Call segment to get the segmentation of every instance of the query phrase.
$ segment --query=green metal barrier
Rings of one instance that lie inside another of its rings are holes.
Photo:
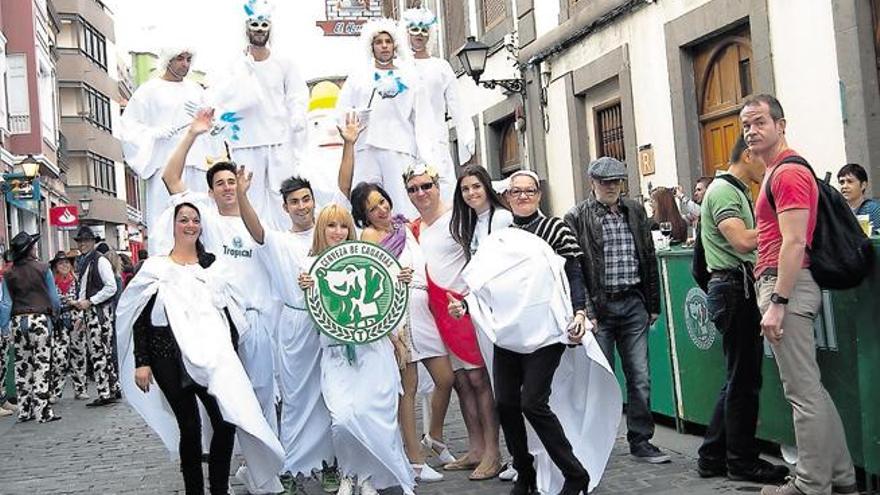
[[[835,402],[845,427],[848,445],[854,462],[872,474],[880,474],[880,337],[877,326],[880,321],[880,264],[863,284],[854,290],[823,292],[823,307],[815,326],[817,358],[822,374],[823,383]],[[692,423],[707,425],[711,418],[718,392],[724,381],[724,366],[720,334],[709,319],[705,294],[697,287],[690,274],[692,250],[676,248],[658,253],[664,294],[668,305],[667,317],[678,417]],[[790,404],[785,400],[775,361],[769,346],[765,345],[765,354],[758,429],[758,438],[786,445],[795,445]],[[874,239],[875,249],[880,254],[880,239]]]

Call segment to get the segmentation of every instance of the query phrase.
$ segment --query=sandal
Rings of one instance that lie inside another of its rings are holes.
[[[480,470],[478,466],[468,477],[469,480],[474,481],[479,481],[492,479],[498,476],[503,469],[503,466],[499,459],[489,470]]]
[[[433,439],[427,433],[422,438],[421,442],[424,447],[430,449],[444,465],[447,464],[456,462],[455,457],[450,452],[446,444]]]
[[[446,471],[457,471],[474,470],[479,466],[480,462],[478,461],[469,461],[466,456],[451,463],[446,464],[442,467]]]

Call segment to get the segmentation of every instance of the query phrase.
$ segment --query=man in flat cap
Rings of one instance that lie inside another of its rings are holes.
[[[77,272],[79,276],[78,284],[79,288],[78,300],[71,304],[82,312],[88,333],[89,347],[98,397],[86,405],[90,407],[104,406],[112,403],[121,396],[117,373],[112,360],[112,338],[114,334],[112,308],[113,298],[117,291],[115,276],[110,262],[94,249],[98,240],[94,232],[87,226],[81,226],[74,238],[81,253]]]
[[[595,323],[596,337],[609,363],[613,363],[615,343],[621,357],[627,385],[627,437],[632,455],[639,460],[653,464],[669,462],[670,457],[650,443],[655,428],[649,404],[650,384],[648,361],[648,328],[657,318],[660,311],[659,283],[658,270],[648,218],[642,205],[632,199],[620,197],[627,176],[625,163],[611,157],[600,157],[589,165],[588,173],[593,195],[566,213],[565,220],[576,235],[584,253],[584,258],[581,263],[593,307],[593,314],[587,314]]]
[[[52,335],[51,314],[60,310],[60,301],[49,265],[37,259],[36,246],[40,234],[32,235],[20,231],[11,241],[8,256],[13,265],[3,277],[0,307],[0,329],[10,324],[15,350],[15,382],[18,401],[18,421],[23,422],[35,419],[42,423],[58,420],[60,416],[54,414],[49,399]]]

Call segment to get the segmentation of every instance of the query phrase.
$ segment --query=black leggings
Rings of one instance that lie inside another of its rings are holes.
[[[194,384],[184,387],[183,382],[182,364],[179,358],[154,358],[151,364],[153,376],[175,415],[180,431],[179,451],[181,468],[187,495],[204,495],[204,482],[201,464],[202,447],[201,440],[201,423],[196,397],[201,401],[210,419],[213,430],[213,434],[210,447],[208,469],[211,495],[224,495],[228,493],[228,483],[235,436],[235,426],[223,420],[220,410],[215,398],[209,394],[205,387]]]
[[[558,419],[549,406],[552,380],[565,349],[563,344],[553,344],[541,348],[529,354],[521,354],[495,346],[493,369],[496,405],[499,415],[499,420],[514,467],[521,473],[534,471],[533,457],[529,452],[524,417],[529,421],[553,462],[560,470],[566,480],[577,481],[588,478],[587,472],[574,454],[572,447]]]

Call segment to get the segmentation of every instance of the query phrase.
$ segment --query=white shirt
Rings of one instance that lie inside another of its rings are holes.
[[[192,116],[187,113],[186,104],[199,108],[206,106],[204,89],[196,83],[188,80],[177,82],[167,81],[161,78],[155,78],[146,82],[134,92],[121,118],[121,132],[120,137],[126,162],[141,178],[147,179],[163,171],[170,155],[185,134],[186,128],[192,121]],[[198,137],[186,157],[185,165],[207,171],[206,157],[216,158],[222,154],[222,145],[220,141],[207,134]],[[181,128],[178,132],[169,137],[164,134],[171,128]]]
[[[513,224],[513,218],[511,212],[502,208],[496,208],[494,212],[491,216],[491,224],[490,221],[490,215],[491,209],[478,214],[477,221],[471,243],[471,253],[472,257],[476,253],[481,242],[489,236],[489,235]]]
[[[257,248],[257,254],[266,268],[271,278],[273,292],[286,306],[301,309],[305,309],[305,297],[303,292],[297,284],[297,276],[310,268],[312,259],[307,255],[311,247],[314,229],[300,232],[265,230],[263,245]]]
[[[369,120],[366,128],[356,142],[356,150],[362,150],[369,146],[421,157],[427,161],[431,155],[434,138],[432,134],[436,129],[430,122],[430,113],[420,80],[410,66],[392,70],[393,77],[398,77],[407,88],[393,97],[383,98],[376,89],[377,83],[375,79],[377,74],[386,77],[389,71],[374,68],[354,72],[349,76],[340,92],[336,107],[341,114],[349,111],[370,109]]]
[[[229,71],[229,77],[220,83],[212,97],[218,106],[226,111],[233,111],[242,119],[236,123],[241,128],[237,133],[238,139],[229,140],[230,147],[240,148],[293,143],[296,153],[301,153],[306,143],[307,122],[306,115],[309,98],[308,87],[293,61],[272,53],[268,58],[262,61],[255,61],[250,54],[240,57]]]
[[[115,295],[117,289],[115,276],[113,272],[112,266],[106,258],[98,254],[98,258],[97,267],[103,284],[102,288],[90,298],[88,298],[93,305],[97,305],[105,302]],[[91,266],[87,265],[83,274],[80,279],[82,281],[79,291],[79,299],[83,300],[87,299],[86,295],[87,289],[87,282],[89,279]]]
[[[230,269],[228,273],[228,282],[238,293],[242,298],[246,309],[265,309],[272,298],[270,287],[269,277],[256,255],[255,250],[257,243],[252,238],[240,216],[225,216],[217,214],[211,216],[206,220],[211,223],[205,227],[212,229],[211,244],[205,246],[208,251],[225,260]]]
[[[429,226],[422,220],[419,241],[425,256],[427,271],[432,280],[441,287],[461,293],[465,292],[467,287],[461,275],[467,261],[463,248],[452,238],[449,229],[452,213],[450,209]]]
[[[449,63],[444,59],[436,57],[422,59],[417,58],[413,60],[418,74],[422,81],[430,114],[429,120],[435,126],[434,135],[437,140],[437,145],[448,150],[449,140],[449,134],[447,120],[447,114],[455,127],[458,143],[459,163],[466,163],[471,157],[474,151],[475,141],[475,131],[473,122],[467,114],[463,111],[458,90],[457,79]]]

